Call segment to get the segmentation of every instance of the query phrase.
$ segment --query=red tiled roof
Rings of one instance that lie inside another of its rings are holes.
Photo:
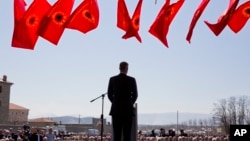
[[[30,110],[28,109],[23,107],[15,104],[13,103],[9,103],[9,109],[18,110]]]
[[[47,118],[38,118],[34,119],[30,119],[29,122],[47,122],[54,123],[56,122],[52,120]]]

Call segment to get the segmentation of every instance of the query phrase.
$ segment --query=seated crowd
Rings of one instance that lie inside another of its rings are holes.
[[[140,130],[138,133],[138,141],[229,141],[229,137],[227,136],[218,136],[194,135],[189,135],[186,133],[185,133],[183,129],[181,129],[179,134],[177,135],[173,129],[170,129],[167,134],[164,129],[161,128],[159,133],[157,134],[156,135],[154,128],[151,132],[151,134],[142,134],[142,133]]]

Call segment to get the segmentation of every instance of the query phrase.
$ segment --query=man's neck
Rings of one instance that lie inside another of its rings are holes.
[[[127,73],[125,72],[120,72],[120,74],[124,74],[127,75]]]

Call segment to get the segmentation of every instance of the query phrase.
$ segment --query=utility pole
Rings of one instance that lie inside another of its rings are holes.
[[[80,125],[80,114],[79,116],[79,121],[78,121]]]

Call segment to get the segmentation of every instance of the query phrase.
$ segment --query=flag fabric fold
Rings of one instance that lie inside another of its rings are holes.
[[[205,21],[205,23],[213,33],[217,36],[221,33],[228,23],[231,17],[237,6],[239,2],[239,0],[230,0],[230,2],[228,8],[218,19],[217,23],[213,24],[212,24],[207,21]]]
[[[129,13],[125,3],[124,0],[118,0],[117,15],[117,27],[125,31],[127,30],[129,21],[130,21]]]
[[[24,43],[20,42],[17,38],[18,32],[17,33],[18,28],[20,25],[20,23],[19,25],[20,21],[24,14],[26,10],[25,8],[26,4],[24,0],[14,0],[14,28],[12,37],[12,41],[11,46],[14,47],[25,48],[27,47]]]
[[[238,33],[245,25],[249,19],[250,17],[250,1],[248,1],[242,4],[236,9],[228,23],[229,28],[235,33]]]
[[[138,41],[141,42],[142,42],[141,38],[138,32],[139,31],[140,21],[140,17],[142,4],[143,0],[139,0],[134,12],[132,18],[130,18],[128,10],[124,0],[118,0],[117,17],[117,27],[125,31],[126,32],[122,37],[123,39],[127,39],[132,37],[135,36]]]
[[[133,36],[135,36],[139,42],[142,42],[141,39],[140,35],[138,34],[140,23],[140,17],[142,4],[143,0],[139,0],[138,4],[137,5],[131,20],[131,22],[129,22],[128,27],[126,32],[123,36],[122,38],[125,39],[127,39]]]
[[[46,1],[48,0],[34,0],[27,10],[23,15],[18,24],[16,32],[16,38],[23,46],[19,47],[22,48],[29,49],[33,50],[37,41],[38,37],[37,31],[41,22],[42,19],[45,14],[49,9],[52,6]]]
[[[85,34],[90,31],[96,28],[98,28],[97,27],[99,23],[99,9],[98,5],[97,0],[84,0],[74,11],[71,15],[67,21],[65,25],[66,28],[74,29],[79,31]]]
[[[187,34],[186,39],[190,44],[191,40],[191,39],[193,32],[194,29],[196,24],[203,12],[210,1],[211,0],[202,0],[200,4],[196,10],[194,14],[191,22],[189,26],[189,29]]]
[[[168,33],[169,27],[171,24],[171,23],[178,12],[179,10],[182,6],[185,0],[178,0],[177,2],[170,5],[170,0],[166,0],[165,4],[163,6],[157,16],[155,20],[151,26],[149,30],[149,34],[150,33],[158,39],[167,47],[168,47],[167,37],[166,37]]]
[[[27,5],[25,1],[23,0],[14,0],[14,22],[19,22],[23,16],[26,11],[25,6]]]
[[[39,26],[38,35],[40,36],[52,43],[56,45],[57,45],[64,31],[65,27],[65,23],[69,17],[73,8],[74,0],[58,0],[49,10],[45,15],[43,19],[42,18],[42,23],[40,27]]]

